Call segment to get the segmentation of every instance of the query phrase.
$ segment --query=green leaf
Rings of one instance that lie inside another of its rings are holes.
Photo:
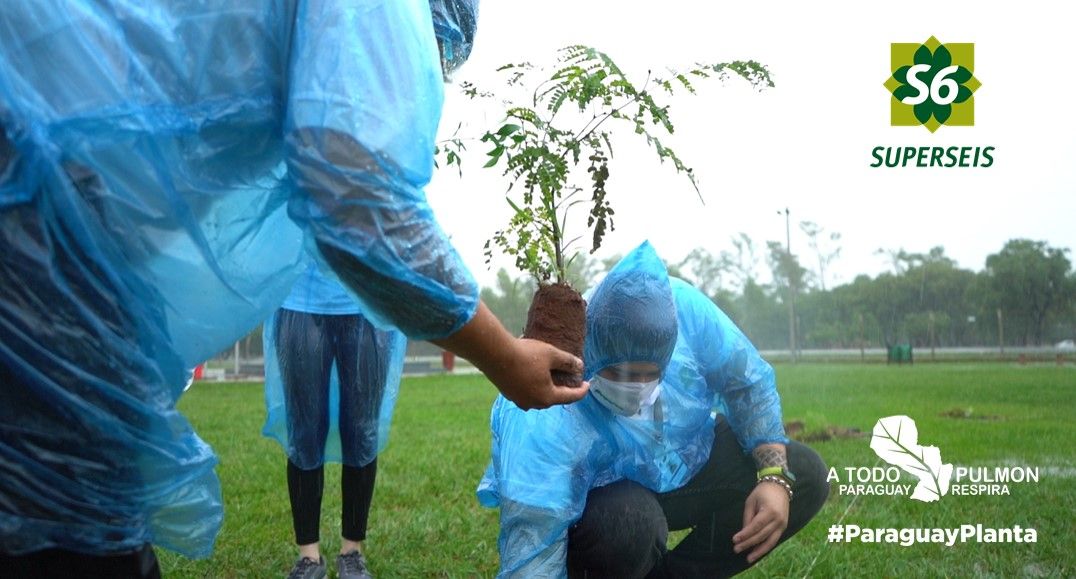
[[[506,137],[514,132],[518,131],[522,128],[520,125],[512,124],[505,124],[497,131],[497,135],[502,137]]]
[[[906,65],[897,69],[892,75],[895,80],[902,84],[908,84],[907,78],[907,74],[911,67],[910,65]]]
[[[513,210],[518,214],[525,213],[516,202],[509,197],[506,197],[506,200]]]
[[[483,167],[488,168],[495,166],[499,161],[504,151],[504,146],[498,145],[492,150],[487,154],[490,158],[487,162]]]
[[[971,97],[973,93],[968,87],[961,85],[958,92],[957,96],[953,103],[959,104],[965,102]]]
[[[932,102],[928,100],[914,106],[913,110],[916,118],[919,122],[925,124],[931,118],[933,111],[933,106]]]
[[[613,158],[613,149],[609,138],[609,134],[607,132],[603,132],[599,134],[601,135],[602,140],[605,144],[608,151],[608,157]]]
[[[695,89],[688,79],[684,74],[677,74],[676,79],[691,93],[695,95],[696,91]]]
[[[950,66],[952,63],[951,53],[943,44],[934,51],[931,66],[932,70],[939,71],[944,68]]]
[[[914,64],[924,64],[931,65],[933,61],[933,57],[929,48],[925,45],[921,45],[916,51],[914,55]]]
[[[935,106],[933,110],[933,115],[938,122],[944,124],[947,119],[951,116],[952,109],[951,105],[942,105],[938,106]]]
[[[972,72],[968,69],[960,65],[957,70],[951,77],[953,80],[959,84],[963,84],[969,81],[972,76]]]
[[[900,86],[893,92],[893,96],[899,101],[903,101],[904,98],[910,97],[914,97],[919,92],[914,88],[906,84]]]

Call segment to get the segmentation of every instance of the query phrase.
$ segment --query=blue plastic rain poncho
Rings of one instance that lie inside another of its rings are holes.
[[[280,310],[275,311],[264,326],[265,390],[267,417],[262,433],[280,443],[291,462],[301,469],[310,470],[328,462],[337,462],[361,468],[374,460],[387,443],[393,412],[399,389],[407,338],[397,330],[376,330],[363,318],[357,304],[338,282],[312,265],[299,279]],[[303,390],[289,402],[303,408],[289,408],[286,385]],[[326,426],[324,442],[320,440],[322,427]],[[322,318],[297,313],[328,316]]]
[[[54,547],[93,553],[126,552],[150,541],[195,557],[209,554],[223,515],[213,453],[174,407],[190,369],[260,323],[283,300],[297,275],[308,265],[302,245],[315,246],[360,300],[367,317],[421,339],[449,335],[470,319],[478,304],[477,287],[433,217],[422,190],[432,175],[432,150],[444,93],[430,4],[422,0],[224,0],[208,3],[177,0],[15,0],[0,9],[0,263],[0,553],[18,554]]]
[[[584,356],[587,380],[609,365],[625,362],[655,362],[663,371],[655,402],[639,415],[628,417],[613,413],[595,399],[594,392],[575,404],[525,413],[501,396],[492,407],[492,460],[477,490],[482,505],[500,508],[500,575],[515,577],[566,577],[567,528],[581,517],[589,490],[623,479],[632,480],[656,492],[667,492],[684,486],[707,461],[714,441],[715,411],[724,414],[746,453],[761,443],[786,442],[773,372],[749,341],[711,300],[686,282],[668,276],[664,264],[647,242],[626,256],[589,295]],[[669,331],[669,321],[675,320],[675,331]]]

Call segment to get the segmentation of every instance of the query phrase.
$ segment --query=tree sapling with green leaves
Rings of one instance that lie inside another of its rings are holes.
[[[620,131],[644,139],[662,164],[667,161],[698,190],[695,174],[661,138],[674,132],[668,105],[659,104],[658,98],[681,91],[695,93],[694,80],[715,77],[723,80],[737,74],[757,89],[773,85],[766,67],[754,61],[694,65],[690,70],[661,77],[649,74],[640,86],[630,80],[608,55],[590,47],[570,46],[559,50],[554,73],[528,63],[508,64],[497,70],[505,74],[508,88],[536,87],[522,103],[507,99],[505,117],[497,129],[486,132],[480,140],[492,146],[485,166],[501,168],[509,181],[506,199],[514,212],[506,228],[497,231],[484,247],[488,263],[495,247],[515,260],[516,266],[540,282],[528,315],[524,337],[539,339],[581,357],[585,327],[585,303],[578,291],[567,285],[568,265],[578,253],[574,246],[583,236],[568,237],[565,233],[569,209],[584,203],[589,209],[590,252],[596,251],[613,226],[614,211],[606,189],[613,155],[612,136]],[[579,377],[554,376],[559,384],[577,384]],[[490,96],[467,84],[464,91],[471,97]],[[589,201],[579,196],[586,191]],[[458,155],[448,163],[459,162]]]

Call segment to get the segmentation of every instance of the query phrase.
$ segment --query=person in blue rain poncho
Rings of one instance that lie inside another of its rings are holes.
[[[365,540],[377,469],[377,456],[386,443],[400,381],[407,338],[395,330],[377,330],[362,314],[356,302],[339,283],[312,264],[298,280],[281,308],[265,323],[264,341],[267,417],[263,432],[281,443],[287,455],[286,477],[295,536],[301,554],[288,577],[298,579],[325,577],[327,568],[319,548],[319,527],[326,461],[341,462],[341,552],[335,561],[339,579],[366,579],[370,577],[361,542]]]
[[[499,547],[502,577],[724,577],[744,570],[805,525],[821,507],[828,494],[825,465],[812,450],[785,437],[773,370],[732,322],[710,299],[686,282],[668,276],[663,262],[647,242],[622,259],[588,296],[584,353],[585,377],[590,380],[590,395],[575,404],[526,413],[499,397],[492,410],[492,460],[477,490],[482,505],[501,508]],[[693,529],[673,550],[665,550],[668,530]]]
[[[449,69],[466,59],[478,5],[468,0],[223,0],[207,3],[172,0],[16,0],[0,9],[0,258],[0,568],[6,576],[47,577],[77,569],[80,577],[152,576],[157,573],[152,543],[198,558],[209,554],[223,518],[215,455],[174,407],[192,367],[246,334],[280,305],[312,256],[336,274],[360,304],[365,317],[380,327],[394,326],[411,338],[431,340],[475,363],[512,401],[529,408],[577,400],[587,389],[554,386],[551,369],[582,373],[581,360],[542,343],[513,338],[479,300],[477,286],[432,213],[422,190],[432,175],[434,141],[443,101],[443,60]]]

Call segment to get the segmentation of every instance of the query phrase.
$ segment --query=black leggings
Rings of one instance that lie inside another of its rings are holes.
[[[287,466],[287,476],[293,523],[297,545],[304,545],[319,542],[319,525],[324,479],[324,466],[309,470],[301,470],[289,460]],[[341,482],[342,492],[342,507],[341,520],[342,536],[349,541],[365,541],[370,508],[376,478],[377,464],[376,459],[365,467],[354,467],[343,465]]]
[[[344,465],[342,472],[342,535],[346,540],[361,541],[365,539],[377,468],[376,451],[379,414],[386,381],[389,351],[388,333],[376,330],[362,315],[323,315],[280,309],[274,329],[286,403],[289,445],[287,477],[296,543],[302,545],[319,542],[319,525],[324,479],[323,455],[329,426],[329,384],[334,364],[340,383],[339,430]],[[348,466],[365,463],[362,467]]]
[[[756,484],[756,467],[752,457],[744,453],[724,418],[719,416],[715,429],[715,442],[708,461],[701,471],[682,488],[666,493],[655,493],[634,482],[624,480],[590,491],[582,518],[569,529],[568,564],[570,577],[651,577],[728,577],[751,567],[746,559],[749,549],[739,554],[733,552],[732,536],[741,529],[745,501]],[[788,525],[779,541],[784,541],[804,527],[820,510],[828,495],[827,469],[821,458],[811,449],[797,442],[787,445],[789,468],[796,477],[794,499],[791,503]],[[671,552],[666,550],[667,535],[670,530],[693,529]]]

